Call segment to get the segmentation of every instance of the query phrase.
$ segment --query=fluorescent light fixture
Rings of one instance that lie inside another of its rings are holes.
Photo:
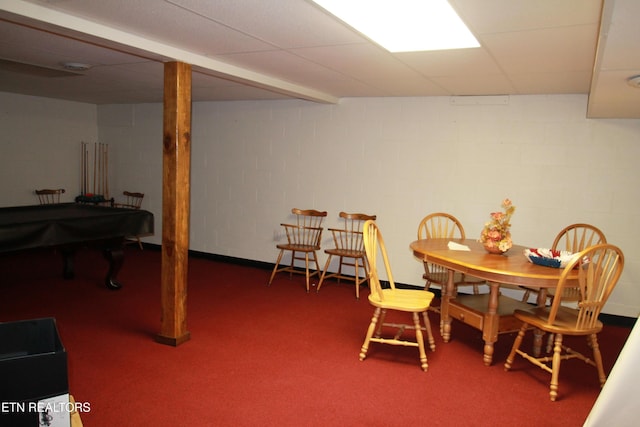
[[[391,52],[423,51],[479,47],[479,43],[454,10],[446,0],[312,0],[317,4],[372,40]]]

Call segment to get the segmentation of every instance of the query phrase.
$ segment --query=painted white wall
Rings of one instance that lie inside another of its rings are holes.
[[[640,217],[640,201],[635,187],[640,180],[640,170],[635,166],[640,153],[640,120],[586,120],[586,95],[551,95],[547,96],[475,97],[456,98],[440,97],[416,98],[350,98],[332,106],[301,101],[212,102],[193,104],[190,249],[199,251],[273,263],[277,255],[274,237],[280,234],[279,224],[288,220],[291,207],[328,210],[327,227],[338,225],[337,216],[341,210],[376,213],[388,247],[396,281],[422,285],[420,262],[413,257],[408,245],[416,236],[417,224],[424,215],[438,210],[455,214],[464,224],[468,237],[475,239],[492,211],[499,210],[503,197],[510,197],[516,207],[512,230],[515,243],[548,248],[558,230],[573,222],[590,222],[604,230],[609,241],[623,248],[627,265],[617,288],[604,312],[637,318],[640,306],[640,273],[637,224]],[[144,208],[155,213],[156,233],[146,241],[160,244],[162,212],[162,104],[97,106],[98,140],[110,144],[110,170],[112,195],[125,189],[145,192]],[[2,151],[12,137],[24,139],[18,126],[12,135],[0,136]],[[23,168],[12,171],[13,176],[29,175]],[[82,136],[69,143],[76,149]],[[330,245],[330,235],[326,232],[323,242]],[[0,160],[11,170],[15,164]]]
[[[499,210],[502,199],[509,196],[517,207],[511,231],[517,244],[548,248],[559,230],[573,222],[589,222],[601,227],[610,241],[622,247],[627,261],[624,276],[605,310],[611,313],[637,317],[640,306],[640,287],[636,286],[640,273],[637,224],[640,217],[640,201],[634,183],[640,182],[640,170],[636,164],[640,154],[640,120],[590,120],[585,118],[587,96],[576,95],[452,98],[447,97],[343,99],[337,106],[298,101],[271,101],[194,103],[192,131],[192,193],[190,246],[193,250],[273,263],[277,254],[274,237],[280,234],[279,224],[288,220],[291,207],[328,210],[327,226],[338,225],[337,216],[341,210],[376,214],[389,249],[396,281],[421,285],[421,266],[407,246],[416,236],[417,224],[426,213],[445,210],[460,218],[470,238],[477,237],[490,212]],[[144,206],[156,213],[157,233],[150,241],[161,242],[161,148],[162,109],[160,105],[99,106],[98,115],[100,140],[117,146],[118,187],[126,188],[128,178],[147,194]],[[330,234],[325,232],[323,243],[330,246]]]
[[[44,188],[63,188],[67,190],[60,200],[71,202],[80,193],[81,183],[81,141],[94,143],[97,139],[97,107],[92,104],[79,103],[0,92],[0,206],[38,204],[34,190]]]

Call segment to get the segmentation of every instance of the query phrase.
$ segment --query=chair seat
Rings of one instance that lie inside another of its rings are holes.
[[[375,306],[386,309],[391,309],[412,312],[421,312],[428,309],[435,295],[431,292],[422,290],[411,290],[399,289],[383,289],[382,291],[384,298],[382,301],[378,299],[375,293],[371,293],[368,298],[370,303]]]
[[[574,329],[577,322],[579,311],[568,307],[559,307],[555,320],[553,324],[547,323],[551,307],[532,307],[531,309],[514,311],[514,316],[518,319],[534,327],[549,333],[559,333],[565,335],[585,335],[597,333],[602,330],[603,325],[600,321],[596,321],[593,327],[582,329]]]
[[[342,249],[334,248],[332,249],[326,249],[324,252],[329,255],[345,257],[356,258],[365,258],[365,252],[363,251],[348,249]]]
[[[275,246],[279,249],[283,250],[287,250],[301,252],[313,252],[318,250],[321,248],[318,246],[313,245],[297,244],[289,244],[283,243],[285,244],[278,244]]]

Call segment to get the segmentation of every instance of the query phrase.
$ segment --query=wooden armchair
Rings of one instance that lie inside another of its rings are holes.
[[[290,278],[293,273],[305,274],[306,278],[306,291],[309,292],[310,286],[310,277],[320,275],[320,270],[317,259],[317,253],[320,249],[322,232],[322,221],[327,215],[327,211],[307,210],[303,210],[295,208],[291,210],[295,216],[296,220],[295,224],[281,224],[286,234],[287,242],[275,245],[279,250],[279,254],[270,278],[268,284],[270,286],[277,272],[289,272]],[[279,268],[280,263],[285,252],[291,252],[291,260],[289,265]],[[295,260],[303,260],[305,264],[304,272],[295,267]],[[315,271],[310,271],[309,267],[310,261],[315,264]]]
[[[40,205],[56,204],[60,204],[60,200],[61,194],[65,193],[65,189],[43,189],[39,190],[35,190],[35,193],[38,197]]]
[[[556,401],[558,394],[558,381],[561,361],[577,358],[596,368],[601,387],[606,382],[597,336],[604,325],[597,319],[608,298],[611,294],[623,270],[624,258],[620,249],[610,244],[601,244],[589,247],[579,253],[564,269],[557,286],[557,292],[550,307],[532,307],[526,310],[516,310],[513,315],[523,323],[505,363],[505,370],[511,369],[516,354],[551,374],[550,390],[549,394],[551,401]],[[554,335],[553,355],[549,357],[540,357],[540,344],[534,345],[532,356],[520,349],[525,333],[531,328]],[[592,351],[592,359],[563,344],[564,335],[573,336],[585,336]],[[568,287],[577,288],[579,296],[574,308],[563,305],[564,290]],[[577,286],[567,280],[577,270]]]
[[[418,347],[421,367],[425,372],[428,368],[427,358],[424,345],[423,330],[427,333],[430,349],[435,351],[435,344],[428,316],[428,309],[435,294],[426,290],[397,289],[394,282],[383,238],[375,222],[369,219],[363,225],[363,238],[366,255],[369,266],[369,282],[371,289],[368,299],[371,305],[375,307],[359,356],[361,362],[365,359],[371,342],[394,345]],[[385,323],[386,314],[388,310],[412,314],[412,324]],[[380,279],[378,267],[378,257],[382,258],[382,266],[385,270],[389,286],[383,288]],[[406,330],[415,330],[415,336],[411,335],[404,337]],[[424,322],[424,326],[421,325],[420,314]],[[389,334],[389,329],[393,330],[393,334]]]
[[[332,235],[335,247],[324,251],[328,256],[324,269],[317,288],[317,292],[319,292],[324,280],[330,278],[336,278],[338,282],[342,279],[355,281],[355,290],[356,298],[359,299],[359,292],[360,284],[367,281],[368,273],[368,268],[366,260],[366,253],[364,252],[362,227],[365,221],[370,220],[375,220],[377,216],[358,213],[352,213],[340,212],[339,217],[344,220],[344,228],[330,228]],[[326,274],[333,256],[339,257],[338,272]],[[348,276],[343,274],[343,266],[353,267],[354,272],[354,276]],[[361,280],[359,273],[359,269],[363,269],[364,274]]]
[[[123,191],[124,200],[120,202],[114,203],[114,207],[126,208],[135,209],[140,209],[144,197],[144,193],[135,192]]]

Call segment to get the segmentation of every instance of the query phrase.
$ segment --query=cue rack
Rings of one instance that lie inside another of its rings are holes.
[[[105,200],[110,198],[109,194],[108,169],[108,157],[109,153],[108,144],[104,143],[94,143],[92,148],[90,143],[81,142],[81,155],[82,159],[81,164],[81,196],[103,196]]]

